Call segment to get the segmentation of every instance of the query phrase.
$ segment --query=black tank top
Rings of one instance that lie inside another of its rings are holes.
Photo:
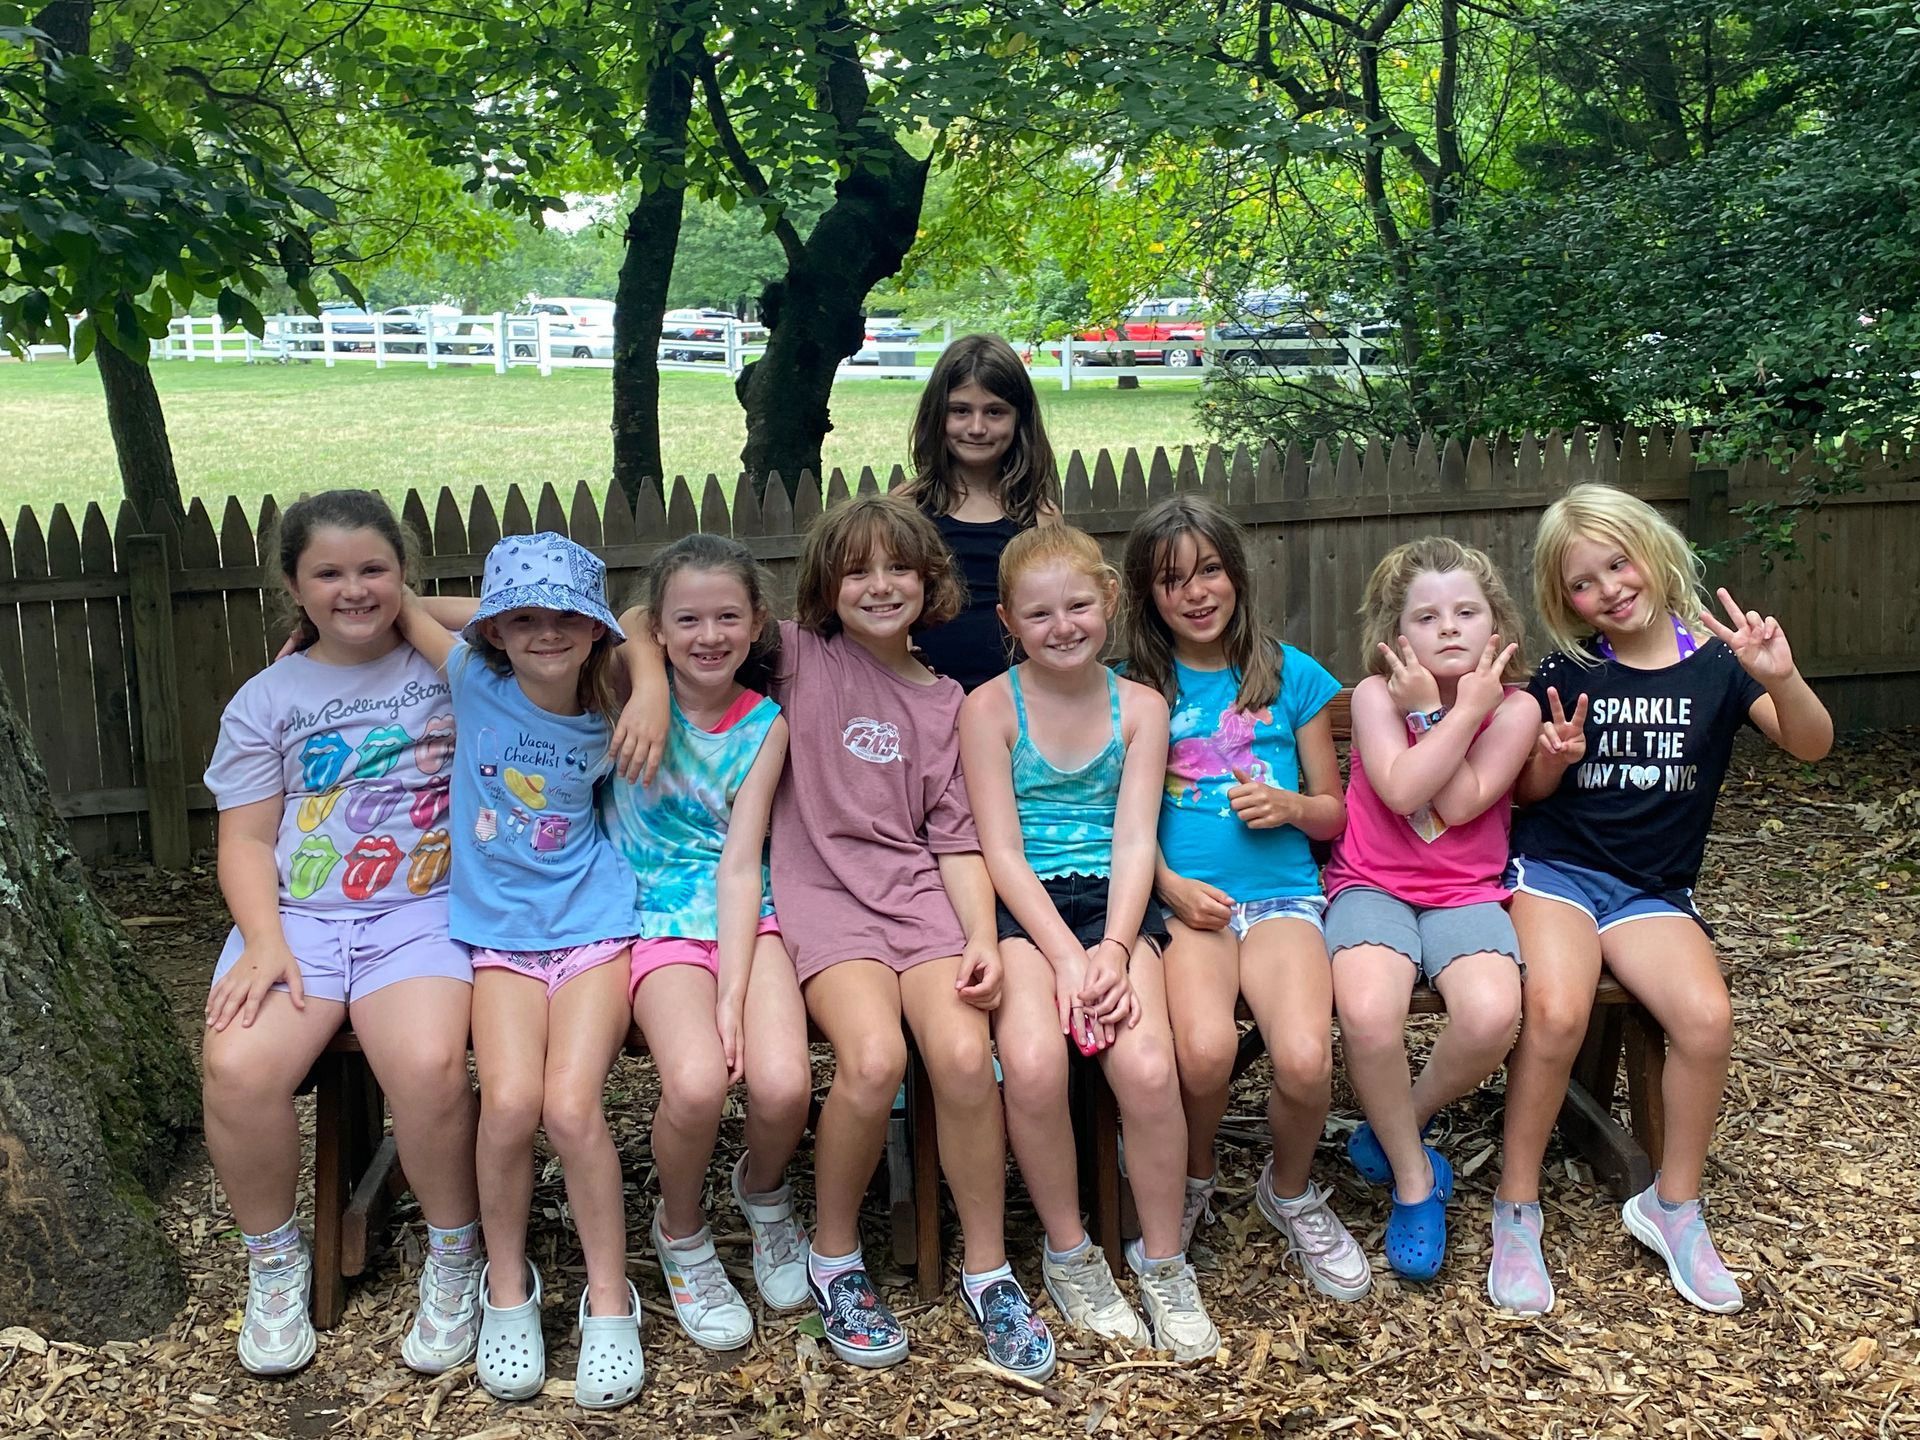
[[[968,692],[1008,669],[1008,639],[995,613],[1000,555],[1008,542],[1025,527],[1008,518],[985,522],[967,522],[945,515],[931,517],[956,559],[969,594],[968,603],[951,622],[916,636],[916,643],[935,672],[953,678]]]

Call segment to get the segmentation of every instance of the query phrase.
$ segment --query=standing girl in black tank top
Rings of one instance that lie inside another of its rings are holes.
[[[1059,517],[1061,489],[1053,450],[1045,432],[1036,395],[1027,370],[1005,339],[978,333],[957,339],[943,352],[921,396],[910,437],[915,475],[906,492],[932,519],[957,560],[969,594],[968,605],[951,622],[921,634],[917,641],[930,667],[970,690],[1008,669],[1008,646],[995,610],[1000,555],[1009,540],[1021,531]]]

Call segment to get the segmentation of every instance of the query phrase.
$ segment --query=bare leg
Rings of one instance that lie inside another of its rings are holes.
[[[859,1248],[858,1206],[884,1147],[888,1116],[906,1068],[906,1046],[900,1023],[900,984],[893,969],[876,960],[840,961],[807,980],[803,993],[809,1013],[833,1046],[836,1072],[815,1133],[816,1201],[815,1251],[826,1256],[850,1254]]]
[[[921,963],[899,976],[901,1002],[932,1081],[938,1124],[941,1165],[962,1225],[965,1272],[977,1275],[1005,1264],[1004,1197],[1007,1153],[1001,1095],[995,1080],[993,1049],[987,1014],[963,1002],[955,988],[960,958],[950,957]]]
[[[604,1084],[629,1027],[626,992],[629,969],[627,950],[614,959],[581,973],[564,984],[550,999],[543,1122],[549,1139],[562,1162],[570,1207],[579,1233],[588,1275],[589,1315],[620,1316],[633,1313],[627,1282],[624,1199],[619,1158],[604,1114]]]
[[[634,998],[634,1014],[642,1028],[659,1077],[660,1097],[653,1115],[650,1146],[659,1174],[664,1229],[674,1238],[691,1237],[707,1223],[701,1200],[729,1083],[728,1072],[714,1016],[718,987],[714,975],[699,965],[675,964],[656,969],[645,975]]]
[[[1138,1024],[1121,1030],[1099,1061],[1116,1098],[1129,1153],[1129,1178],[1140,1220],[1145,1259],[1168,1259],[1180,1253],[1180,1231],[1185,1188],[1181,1172],[1187,1152],[1186,1116],[1182,1104],[1162,958],[1150,943],[1136,939],[1129,975],[1141,1009]]]
[[[1000,944],[1005,974],[1001,1002],[992,1015],[992,1027],[1003,1071],[1007,1136],[1046,1234],[1046,1243],[1057,1252],[1069,1251],[1083,1240],[1074,1136],[1068,1102],[1069,1062],[1057,1010],[1055,976],[1051,965],[1030,941],[1010,938]],[[1183,1162],[1184,1152],[1168,1162],[1175,1169]]]
[[[1273,1184],[1276,1194],[1286,1198],[1306,1191],[1314,1153],[1323,1132],[1331,1098],[1331,1061],[1332,979],[1322,934],[1310,922],[1289,918],[1264,921],[1250,930],[1240,946],[1240,985],[1259,1026],[1272,1061],[1274,1081],[1267,1111],[1274,1142]]]
[[[1509,1203],[1537,1203],[1544,1152],[1566,1094],[1574,1060],[1586,1033],[1601,965],[1601,947],[1593,919],[1577,906],[1521,892],[1513,896],[1511,914],[1527,966],[1523,987],[1523,1024],[1508,1064],[1502,1167],[1495,1198]]]
[[[1515,1042],[1521,1007],[1521,972],[1511,957],[1495,951],[1458,957],[1441,971],[1433,984],[1447,1003],[1448,1018],[1411,1093],[1415,1120],[1420,1126],[1453,1101],[1475,1089],[1501,1066]]]
[[[223,1031],[205,1030],[203,1056],[203,1101],[207,1147],[237,1224],[244,1234],[263,1235],[287,1221],[295,1213],[300,1167],[300,1141],[292,1094],[339,1028],[346,1008],[338,1002],[308,998],[304,1010],[296,1009],[285,991],[267,994],[251,1027],[242,1027],[237,1019]]]
[[[1731,1001],[1711,943],[1696,923],[1684,917],[1659,915],[1617,924],[1599,938],[1608,967],[1625,987],[1645,1005],[1666,1032],[1669,1041],[1662,1086],[1666,1117],[1666,1138],[1659,1179],[1659,1197],[1673,1204],[1698,1198],[1702,1174],[1725,1085],[1732,1042]]]
[[[1169,919],[1171,938],[1163,961],[1169,1014],[1178,1060],[1178,1070],[1188,1134],[1186,1174],[1195,1179],[1211,1178],[1215,1169],[1215,1137],[1227,1107],[1233,1063],[1237,1055],[1239,1038],[1234,1016],[1240,988],[1239,942],[1230,930],[1208,931],[1191,929],[1176,919]]]
[[[502,1308],[517,1305],[530,1298],[525,1246],[533,1188],[533,1148],[543,1109],[549,1018],[544,981],[511,970],[488,967],[475,971],[472,1010],[473,1048],[482,1093],[475,1156],[484,1239],[489,1262],[489,1301]]]
[[[448,1230],[471,1223],[479,1213],[474,1163],[478,1105],[467,1071],[467,1050],[473,986],[457,979],[429,977],[396,982],[355,1000],[350,1009],[353,1026],[391,1106],[394,1136],[405,1172],[428,1224]]]
[[[1332,959],[1332,974],[1349,1081],[1392,1169],[1395,1195],[1408,1203],[1417,1203],[1431,1192],[1431,1176],[1419,1133],[1424,1118],[1416,1114],[1405,1042],[1405,1022],[1417,971],[1409,958],[1386,946],[1370,944],[1341,949]]]
[[[768,1194],[785,1183],[788,1166],[805,1130],[812,1096],[812,1075],[807,1043],[807,1015],[792,962],[778,934],[758,937],[745,1010],[747,1110],[744,1127],[747,1157],[742,1186],[747,1195]]]

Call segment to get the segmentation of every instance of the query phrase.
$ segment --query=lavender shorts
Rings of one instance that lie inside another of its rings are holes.
[[[471,962],[474,969],[507,969],[544,982],[549,999],[568,981],[587,971],[625,956],[633,942],[630,936],[552,950],[536,951],[511,951],[472,947]]]
[[[347,1004],[396,982],[420,978],[446,978],[471,983],[472,967],[466,948],[448,938],[448,902],[443,894],[431,895],[381,912],[345,912],[329,918],[283,910],[280,921],[289,947],[300,966],[303,988],[309,997]],[[237,964],[245,945],[237,927],[229,934],[212,979],[216,984]]]

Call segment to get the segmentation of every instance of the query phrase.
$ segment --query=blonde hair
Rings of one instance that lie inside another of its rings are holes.
[[[1565,581],[1565,560],[1570,547],[1581,538],[1617,545],[1638,570],[1650,603],[1648,625],[1662,623],[1671,615],[1697,634],[1697,617],[1705,603],[1702,565],[1683,534],[1643,500],[1613,486],[1590,482],[1573,487],[1543,513],[1536,537],[1533,560],[1534,600],[1546,632],[1557,648],[1584,666],[1598,663],[1586,648],[1592,628],[1574,611]]]
[[[1100,590],[1106,615],[1111,620],[1117,612],[1119,596],[1119,573],[1105,558],[1096,541],[1084,531],[1062,522],[1022,531],[1009,541],[1001,556],[998,571],[998,595],[1002,606],[1011,606],[1014,587],[1023,574],[1051,563],[1064,561],[1093,582]]]
[[[922,609],[909,628],[912,634],[948,622],[967,605],[967,592],[951,553],[930,517],[898,493],[859,496],[819,516],[806,535],[800,562],[795,611],[796,622],[818,635],[829,638],[842,628],[837,609],[841,580],[850,568],[865,563],[877,542],[891,558],[919,572],[924,590]]]
[[[1178,587],[1191,578],[1173,573],[1174,551],[1183,536],[1213,547],[1235,592],[1235,608],[1220,640],[1226,661],[1239,682],[1234,708],[1245,713],[1268,707],[1279,694],[1282,651],[1260,617],[1253,573],[1248,563],[1245,531],[1225,509],[1197,494],[1185,491],[1160,502],[1143,514],[1128,534],[1121,568],[1124,593],[1123,619],[1130,677],[1159,691],[1172,707],[1179,699],[1173,637],[1154,600],[1155,586]]]
[[[1411,585],[1420,574],[1464,572],[1476,582],[1488,606],[1495,632],[1503,642],[1519,645],[1501,678],[1511,683],[1524,679],[1529,671],[1524,662],[1525,619],[1495,565],[1486,553],[1445,536],[1430,535],[1402,544],[1382,558],[1367,581],[1360,608],[1362,665],[1374,673],[1386,674],[1387,662],[1379,647],[1392,644],[1399,635]]]

